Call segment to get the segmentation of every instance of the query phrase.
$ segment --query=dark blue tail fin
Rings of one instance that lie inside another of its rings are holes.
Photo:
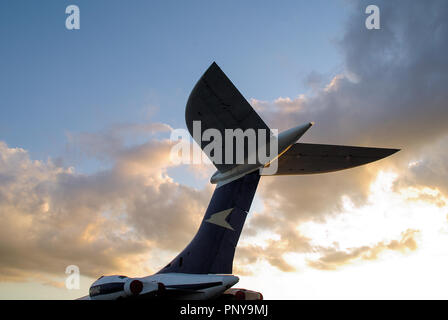
[[[172,272],[176,273],[213,274],[231,274],[235,250],[248,212],[257,188],[260,177],[259,172],[256,171],[239,179],[222,186],[216,188],[199,229],[197,233],[189,245],[170,263],[158,273],[167,273]]]
[[[199,229],[192,241],[175,259],[158,273],[166,273],[173,272],[177,273],[212,274],[231,274],[234,254],[246,217],[251,205],[260,177],[258,170],[241,178],[223,185],[216,187],[209,205]],[[225,129],[240,129],[244,131],[249,128],[270,130],[228,78],[214,62],[196,84],[189,97],[185,111],[186,125],[193,137],[203,150],[206,144],[201,138],[204,131],[211,128],[218,130],[224,137]],[[236,162],[229,164],[213,162],[221,173],[236,167]],[[200,136],[196,137],[193,130],[195,121],[200,122],[201,126]],[[222,155],[225,151],[223,146]]]

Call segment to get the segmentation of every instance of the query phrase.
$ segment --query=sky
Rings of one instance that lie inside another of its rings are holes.
[[[332,174],[262,178],[236,252],[234,273],[241,277],[238,286],[259,291],[268,299],[358,299],[447,298],[445,270],[448,266],[448,173],[446,149],[448,145],[448,64],[445,57],[448,47],[447,1],[242,1],[68,1],[52,0],[32,1],[9,0],[0,2],[0,286],[0,299],[71,299],[85,295],[93,280],[104,274],[148,275],[166,264],[191,240],[199,225],[214,188],[208,183],[213,167],[170,163],[170,131],[185,127],[184,110],[190,90],[210,64],[215,60],[269,126],[281,130],[314,120],[315,124],[302,139],[306,142],[400,148],[400,152],[376,163]],[[78,265],[82,277],[80,290],[65,289],[66,266]],[[65,29],[65,8],[73,3],[80,8],[80,30]],[[381,29],[367,30],[365,8],[372,3],[380,7]]]

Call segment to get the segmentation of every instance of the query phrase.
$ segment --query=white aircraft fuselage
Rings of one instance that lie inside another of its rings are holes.
[[[200,300],[204,300],[217,298],[225,291],[233,286],[239,281],[238,277],[231,275],[203,274],[165,273],[139,278],[131,278],[119,275],[107,276],[102,276],[91,285],[89,295],[84,299],[95,300],[112,300],[130,298],[162,298],[167,297],[177,299]]]

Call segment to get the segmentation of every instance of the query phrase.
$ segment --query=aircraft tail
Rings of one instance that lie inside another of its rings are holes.
[[[260,178],[259,169],[253,172],[233,181],[216,187],[200,227],[197,233],[189,245],[170,263],[158,273],[166,273],[171,272],[200,274],[207,273],[220,273],[227,274],[232,273],[232,267],[234,254],[244,223],[252,202]],[[200,139],[205,130],[212,128],[220,132],[223,137],[225,129],[263,129],[270,133],[269,129],[263,121],[216,63],[212,63],[194,87],[188,100],[185,113],[186,125],[194,139],[209,157],[211,156],[204,149],[207,143]],[[221,173],[230,170],[236,166],[235,162],[229,163],[213,163]],[[200,137],[196,137],[193,129],[195,121],[199,121],[201,125]],[[224,145],[222,154],[226,153]]]
[[[258,170],[239,179],[217,188],[215,190],[197,234],[186,248],[170,263],[159,272],[160,273],[231,274],[235,250],[247,215],[257,188],[260,177]]]
[[[218,170],[212,179],[218,183],[197,234],[186,248],[170,263],[158,273],[193,273],[197,274],[218,273],[227,274],[231,273],[235,249],[259,182],[260,175],[268,174],[263,169],[260,174],[260,163],[239,166],[235,161],[228,163],[212,155],[207,148],[208,141],[202,138],[207,129],[213,129],[224,136],[227,129],[239,129],[243,131],[248,129],[261,130],[271,133],[269,128],[218,66],[214,62],[198,81],[191,93],[187,103],[185,115],[187,128],[194,139],[212,161]],[[278,135],[282,151],[274,161],[268,164],[277,164],[278,170],[274,175],[312,174],[342,170],[375,161],[395,153],[398,149],[373,148],[316,144],[295,143],[313,123],[309,123],[304,126],[295,127]],[[228,152],[234,155],[236,146],[224,144],[221,151],[223,156]],[[200,124],[199,134],[195,135],[195,122]]]

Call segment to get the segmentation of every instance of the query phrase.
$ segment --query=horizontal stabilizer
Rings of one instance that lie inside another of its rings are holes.
[[[362,165],[384,158],[400,150],[398,149],[377,148],[334,145],[315,144],[301,143],[296,143],[278,159],[278,169],[276,175],[295,175],[325,173],[342,170]]]

